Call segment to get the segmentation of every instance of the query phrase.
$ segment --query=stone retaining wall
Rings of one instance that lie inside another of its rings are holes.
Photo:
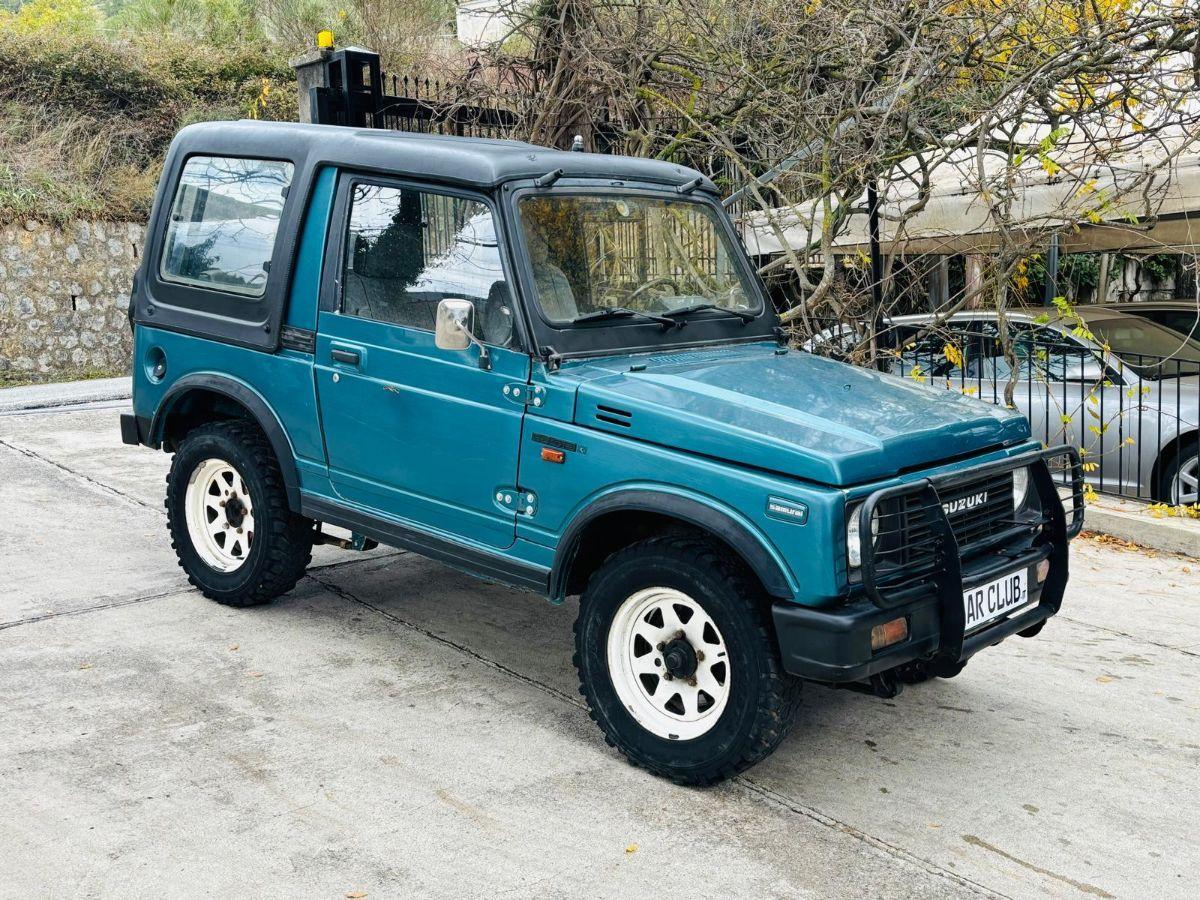
[[[126,320],[130,286],[143,248],[144,226],[135,223],[79,222],[61,227],[31,222],[0,226],[0,382],[43,380],[128,372],[132,338]]]

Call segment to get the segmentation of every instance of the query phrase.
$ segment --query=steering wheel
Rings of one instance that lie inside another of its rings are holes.
[[[496,281],[491,287],[481,310],[479,336],[483,341],[507,348],[511,341],[514,327],[508,287],[504,281]]]
[[[673,276],[660,276],[644,283],[631,291],[626,298],[625,302],[628,303],[652,288],[667,284],[676,287]]]

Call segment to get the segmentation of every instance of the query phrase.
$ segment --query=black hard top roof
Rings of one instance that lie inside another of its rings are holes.
[[[332,164],[390,172],[480,187],[492,187],[507,181],[537,177],[560,168],[564,178],[593,178],[681,185],[702,177],[701,188],[716,193],[716,186],[701,173],[688,167],[661,161],[603,154],[561,151],[518,141],[422,134],[381,129],[244,120],[235,122],[209,122],[188,126],[179,133],[172,148],[173,154],[218,154],[241,155],[269,153],[273,146],[275,153],[314,164]]]

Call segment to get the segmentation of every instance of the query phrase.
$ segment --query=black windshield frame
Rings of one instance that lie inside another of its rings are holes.
[[[555,354],[565,358],[618,354],[758,341],[775,338],[778,319],[764,287],[744,251],[741,240],[716,196],[702,189],[686,195],[656,184],[563,178],[549,188],[537,188],[531,180],[504,184],[504,212],[509,221],[508,233],[512,242],[529,326],[534,333],[539,348],[552,348]],[[614,319],[601,325],[593,322],[579,324],[552,322],[543,314],[538,303],[532,263],[521,225],[519,203],[524,197],[544,195],[633,196],[705,205],[713,214],[714,225],[728,242],[729,254],[752,302],[757,300],[755,318],[748,323],[720,310],[710,310],[686,317],[686,328],[665,328],[659,323],[634,317]]]

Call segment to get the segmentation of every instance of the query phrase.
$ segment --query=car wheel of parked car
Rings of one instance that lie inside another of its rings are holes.
[[[1163,471],[1162,495],[1171,505],[1190,505],[1200,502],[1200,455],[1180,453]]]
[[[770,626],[768,598],[750,575],[711,542],[688,535],[645,540],[615,553],[593,574],[582,596],[575,631],[575,662],[589,710],[608,741],[634,763],[681,784],[708,785],[740,772],[768,755],[786,735],[798,700],[800,683],[783,672]]]
[[[209,598],[226,605],[244,607],[268,602],[291,589],[303,574],[311,558],[313,522],[289,510],[283,478],[267,440],[257,427],[245,421],[222,421],[197,427],[184,438],[175,454],[167,479],[166,505],[172,545],[190,583]]]

